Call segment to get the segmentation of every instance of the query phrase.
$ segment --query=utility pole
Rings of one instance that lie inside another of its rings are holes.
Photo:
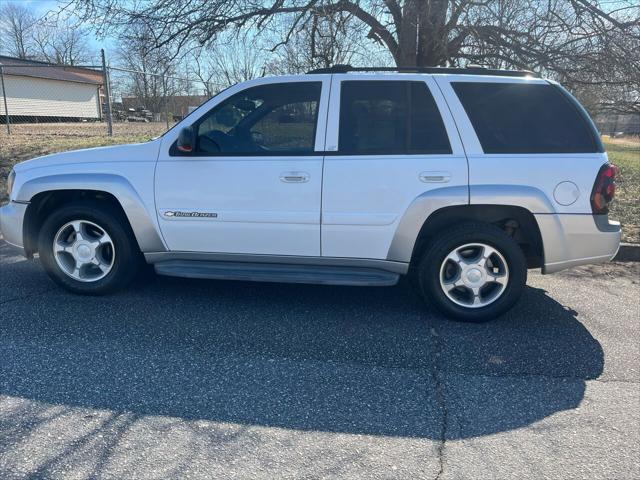
[[[167,131],[170,127],[169,122],[169,117],[168,100],[167,91],[166,78],[164,73],[163,72],[162,79],[163,84],[164,106],[166,123]]]
[[[3,67],[0,64],[0,78],[3,94],[4,105],[5,113],[5,118],[6,124],[7,134],[11,134],[10,120],[7,103],[7,98],[4,79]]]
[[[103,80],[104,84],[106,113],[107,127],[107,132],[109,137],[113,136],[113,132],[111,102],[111,94],[109,80],[109,76],[107,67],[106,62],[105,53],[104,49],[101,49],[101,55],[103,75]]]

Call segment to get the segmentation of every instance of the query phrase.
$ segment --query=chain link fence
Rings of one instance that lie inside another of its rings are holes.
[[[17,135],[102,136],[157,136],[182,119],[194,109],[210,97],[205,92],[216,92],[222,89],[221,85],[204,85],[200,82],[184,77],[144,72],[103,65],[95,66],[64,66],[0,57],[0,134]]]
[[[209,98],[205,93],[206,90],[201,83],[187,78],[168,75],[157,75],[113,67],[107,68],[110,104],[105,104],[103,112],[107,122],[111,119],[113,131],[118,132],[118,126],[124,123],[129,124],[148,124],[149,130],[162,132],[181,120],[192,111]]]
[[[628,114],[606,113],[604,114],[597,114],[593,116],[593,120],[601,133],[612,137],[627,136],[640,136],[640,113],[634,114]]]

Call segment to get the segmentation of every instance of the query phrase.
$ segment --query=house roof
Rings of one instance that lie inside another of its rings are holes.
[[[56,65],[37,61],[20,59],[6,56],[0,56],[0,63],[4,75],[24,76],[71,82],[99,85],[103,85],[103,77],[101,71],[81,67],[61,65]]]

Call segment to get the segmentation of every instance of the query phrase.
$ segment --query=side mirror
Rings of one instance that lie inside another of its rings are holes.
[[[178,137],[176,146],[179,151],[185,153],[190,153],[194,151],[196,146],[196,141],[194,129],[191,127],[186,127],[181,130]]]

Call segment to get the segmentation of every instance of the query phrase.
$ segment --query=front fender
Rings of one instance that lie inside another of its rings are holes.
[[[65,174],[51,175],[35,178],[27,181],[20,186],[15,198],[18,202],[30,202],[35,195],[45,192],[68,190],[86,190],[106,192],[114,196],[122,207],[133,231],[139,246],[142,252],[148,252],[167,251],[158,230],[154,218],[145,207],[142,199],[128,180],[122,176],[111,174],[94,173],[76,174]]]

